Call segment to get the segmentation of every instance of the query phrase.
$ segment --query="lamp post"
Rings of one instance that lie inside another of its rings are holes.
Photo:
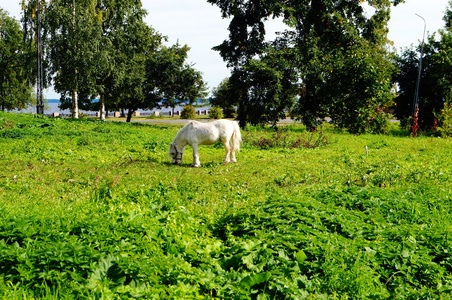
[[[422,60],[423,56],[424,42],[426,30],[426,20],[421,16],[417,14],[416,15],[424,21],[424,30],[422,42],[421,47],[421,51],[419,60],[418,73],[415,91],[413,104],[411,128],[411,129],[412,134],[415,138],[418,127],[418,123],[419,101],[419,93],[421,76],[422,68]]]

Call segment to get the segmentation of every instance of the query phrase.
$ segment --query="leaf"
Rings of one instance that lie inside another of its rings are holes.
[[[249,289],[255,285],[263,283],[267,281],[271,278],[271,273],[269,272],[259,273],[261,274],[250,275],[245,277],[241,280],[240,284],[243,288],[248,289]]]
[[[295,254],[295,257],[298,263],[301,264],[307,259],[307,257],[305,253],[303,253],[305,252],[301,250],[299,251]]]
[[[256,255],[256,253],[252,253],[248,255],[242,257],[242,262],[250,269],[252,269],[254,266],[254,259]]]

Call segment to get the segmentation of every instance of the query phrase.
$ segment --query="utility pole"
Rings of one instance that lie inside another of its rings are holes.
[[[416,85],[414,98],[413,105],[411,131],[413,136],[416,136],[416,133],[419,125],[418,124],[419,102],[419,93],[421,77],[422,69],[422,62],[423,56],[424,42],[426,30],[426,20],[421,16],[417,14],[416,15],[424,21],[424,30],[422,42],[421,47],[421,51],[419,60],[418,73]]]
[[[37,0],[37,8],[36,12],[37,24],[37,28],[36,32],[37,38],[37,114],[42,115],[44,114],[43,87],[43,81],[42,58],[42,48],[41,29],[41,25],[40,12],[41,14],[40,0]]]

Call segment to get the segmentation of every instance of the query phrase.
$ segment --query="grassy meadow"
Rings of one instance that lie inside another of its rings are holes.
[[[0,112],[0,298],[9,299],[442,299],[450,299],[452,294],[452,236],[452,140],[428,136],[413,138],[393,124],[391,134],[354,136],[326,126],[315,134],[307,133],[302,125],[287,125],[277,132],[255,128],[242,131],[243,143],[235,164],[223,165],[224,149],[221,144],[200,147],[201,168],[192,168],[191,147],[185,151],[183,166],[172,166],[168,157],[168,146],[181,126],[62,119]]]

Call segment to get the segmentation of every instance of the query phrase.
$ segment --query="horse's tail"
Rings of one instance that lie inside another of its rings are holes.
[[[242,140],[241,133],[239,125],[237,121],[233,121],[233,128],[232,141],[234,149],[238,151],[239,149],[240,151],[240,144]]]

